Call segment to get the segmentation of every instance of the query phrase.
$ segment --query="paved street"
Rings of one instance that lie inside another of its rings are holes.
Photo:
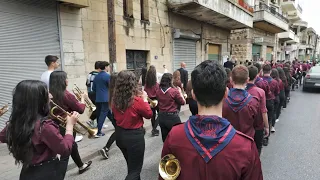
[[[264,180],[318,180],[320,176],[320,170],[317,163],[320,162],[320,137],[318,136],[320,127],[320,100],[320,92],[315,92],[303,93],[300,91],[294,91],[292,95],[291,101],[287,109],[284,110],[279,122],[276,126],[277,132],[272,135],[269,146],[264,148],[262,156],[262,161],[264,176]],[[85,180],[89,179],[96,180],[123,180],[126,174],[126,168],[125,161],[120,151],[115,145],[110,152],[110,159],[104,160],[99,157],[93,158],[94,163],[90,171],[82,175],[77,175],[77,169],[73,169],[68,172],[66,180]],[[152,180],[157,178],[158,166],[159,159],[162,146],[161,137],[155,137],[153,138],[146,134],[146,150],[142,175],[142,180]],[[182,119],[185,120],[188,116],[183,116]]]
[[[320,176],[320,169],[317,167],[320,160],[320,139],[318,131],[320,128],[320,100],[320,91],[304,93],[300,91],[294,91],[292,95],[291,101],[287,109],[284,110],[279,122],[276,126],[277,132],[271,136],[270,145],[264,148],[261,156],[265,180],[318,180]],[[126,168],[125,161],[120,151],[114,143],[109,154],[111,159],[105,160],[97,155],[96,151],[105,144],[112,131],[110,125],[106,132],[106,137],[93,140],[86,139],[79,143],[80,153],[82,157],[88,158],[93,157],[93,164],[91,170],[79,176],[76,168],[69,170],[66,176],[66,180],[123,180],[126,174]],[[161,137],[150,137],[151,124],[147,119],[145,125],[147,129],[147,133],[145,137],[146,141],[146,148],[142,178],[144,180],[152,180],[157,178],[158,164],[162,147]],[[1,152],[0,166],[0,180],[13,180],[18,179],[20,169],[12,166],[14,163],[12,157],[5,156],[6,152]],[[188,117],[189,113],[184,113],[180,118],[185,121]],[[71,159],[69,163],[69,168],[75,167]],[[7,147],[2,143],[2,149]]]

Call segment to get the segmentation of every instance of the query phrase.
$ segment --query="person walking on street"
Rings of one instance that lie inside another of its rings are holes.
[[[100,69],[101,70],[97,76],[96,74],[93,84],[93,90],[96,94],[96,104],[97,110],[96,108],[98,120],[97,123],[99,124],[97,125],[98,129],[98,134],[97,132],[96,138],[98,138],[104,136],[105,134],[101,131],[104,124],[105,120],[109,113],[111,113],[109,107],[109,102],[108,104],[109,98],[108,99],[109,93],[109,87],[110,75],[107,73],[109,69],[109,63],[105,61],[103,61],[99,63]]]

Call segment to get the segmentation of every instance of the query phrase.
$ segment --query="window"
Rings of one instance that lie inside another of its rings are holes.
[[[140,4],[141,16],[141,20],[143,20],[148,21],[149,19],[149,3],[148,1],[150,0],[140,0]]]
[[[148,51],[130,50],[126,50],[126,59],[127,69],[129,70],[133,70],[140,69],[144,67],[147,67],[147,57]]]
[[[133,18],[133,0],[123,0],[123,14],[126,18],[127,17]]]

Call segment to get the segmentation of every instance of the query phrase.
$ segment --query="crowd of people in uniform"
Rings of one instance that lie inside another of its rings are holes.
[[[185,63],[181,62],[181,68],[170,74],[166,68],[164,74],[160,74],[153,65],[142,70],[142,74],[126,70],[118,72],[109,73],[109,63],[104,61],[95,62],[95,70],[89,74],[86,84],[88,89],[88,94],[82,93],[80,100],[67,90],[68,83],[67,74],[63,71],[54,71],[59,65],[57,56],[47,56],[45,61],[49,70],[42,74],[41,81],[35,80],[22,80],[13,91],[12,112],[6,127],[0,132],[0,142],[8,144],[8,148],[17,163],[22,164],[20,179],[36,179],[57,180],[64,179],[70,154],[78,167],[80,175],[88,169],[93,161],[83,163],[80,157],[75,139],[74,127],[86,107],[85,100],[89,99],[98,107],[91,115],[87,125],[98,129],[96,138],[104,136],[102,129],[107,116],[116,130],[110,137],[106,145],[99,151],[104,158],[109,159],[108,152],[111,146],[115,142],[125,158],[128,171],[125,180],[139,180],[143,164],[145,148],[145,136],[144,119],[151,119],[152,129],[150,133],[155,137],[161,135],[163,146],[161,158],[171,153],[178,160],[181,171],[175,179],[199,179],[234,180],[238,179],[249,180],[263,180],[260,158],[262,147],[268,145],[270,134],[276,132],[275,125],[280,120],[281,111],[286,108],[290,98],[290,91],[295,89],[312,65],[305,62],[301,63],[296,60],[292,62],[247,62],[242,65],[237,65],[229,60],[223,66],[214,61],[207,60],[197,65],[191,73],[191,77],[189,81]],[[57,110],[56,114],[64,116],[66,121],[63,128],[61,122],[49,115],[52,105],[51,101],[57,104],[70,114]],[[179,115],[181,106],[187,104],[192,115],[183,124]],[[166,179],[160,175],[158,179]]]

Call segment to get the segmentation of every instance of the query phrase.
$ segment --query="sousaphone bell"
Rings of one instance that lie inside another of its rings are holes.
[[[161,177],[165,180],[173,180],[177,179],[180,174],[181,170],[181,168],[179,160],[172,154],[166,154],[161,160],[159,164],[159,173]]]

